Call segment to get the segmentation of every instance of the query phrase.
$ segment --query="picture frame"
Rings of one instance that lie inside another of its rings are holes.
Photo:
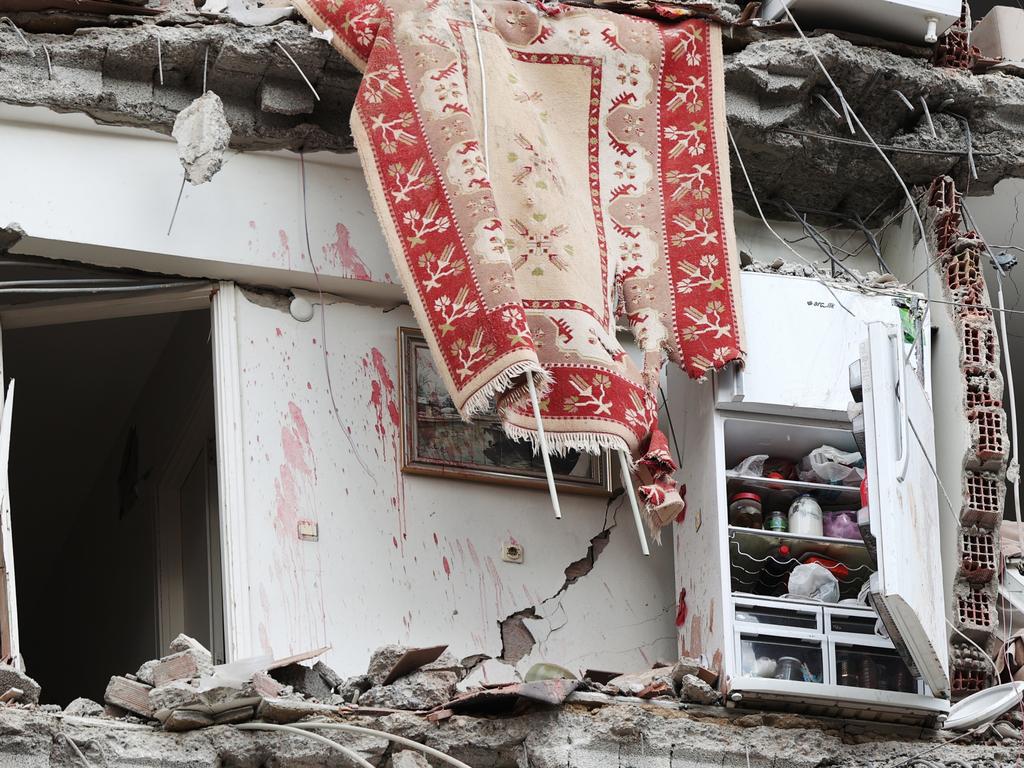
[[[542,459],[539,454],[534,455],[530,442],[513,440],[505,434],[496,411],[481,415],[468,422],[462,420],[435,368],[431,353],[422,332],[418,328],[400,327],[398,331],[399,377],[402,423],[402,473],[541,489],[548,488]],[[606,451],[597,456],[573,451],[564,456],[551,455],[551,462],[558,492],[610,496],[614,489],[610,457]]]

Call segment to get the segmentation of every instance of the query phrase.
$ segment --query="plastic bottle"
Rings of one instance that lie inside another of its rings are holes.
[[[769,550],[762,571],[760,582],[764,589],[764,594],[769,595],[777,594],[781,586],[785,585],[788,581],[787,576],[793,565],[790,549],[788,545],[782,544]]]

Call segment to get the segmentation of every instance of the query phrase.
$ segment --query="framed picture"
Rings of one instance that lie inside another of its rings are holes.
[[[437,372],[426,340],[417,328],[399,328],[400,389],[402,402],[403,472],[539,488],[547,487],[542,457],[533,454],[531,442],[513,440],[506,435],[496,412],[481,414],[468,423],[462,420]],[[558,491],[609,496],[612,490],[610,459],[606,453],[599,456],[572,451],[563,456],[551,455],[551,463]]]

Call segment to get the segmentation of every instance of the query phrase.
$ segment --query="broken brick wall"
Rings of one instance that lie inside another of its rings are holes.
[[[987,249],[980,236],[965,226],[961,197],[952,180],[942,176],[934,182],[926,197],[926,212],[932,256],[938,260],[932,273],[937,277],[946,306],[932,306],[932,312],[939,320],[939,337],[945,336],[944,347],[956,349],[958,373],[942,382],[943,387],[955,386],[961,394],[959,410],[936,412],[936,421],[944,419],[947,430],[959,431],[963,439],[942,445],[949,462],[959,461],[959,478],[949,478],[940,489],[941,516],[956,515],[958,523],[946,537],[947,572],[947,592],[951,621],[956,630],[950,636],[950,673],[954,698],[961,698],[992,684],[991,668],[971,644],[971,640],[990,653],[994,652],[1000,625],[997,609],[999,568],[999,526],[1003,516],[1006,466],[1009,457],[1008,416],[1003,407],[1003,379],[1000,367],[1000,339],[983,272]],[[948,366],[943,368],[940,375],[949,376]]]

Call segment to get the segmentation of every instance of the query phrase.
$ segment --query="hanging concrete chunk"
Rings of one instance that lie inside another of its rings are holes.
[[[226,118],[223,103],[215,93],[209,90],[177,115],[171,134],[178,143],[179,158],[185,170],[185,177],[192,185],[199,185],[211,179],[222,167],[231,136],[231,130]]]

